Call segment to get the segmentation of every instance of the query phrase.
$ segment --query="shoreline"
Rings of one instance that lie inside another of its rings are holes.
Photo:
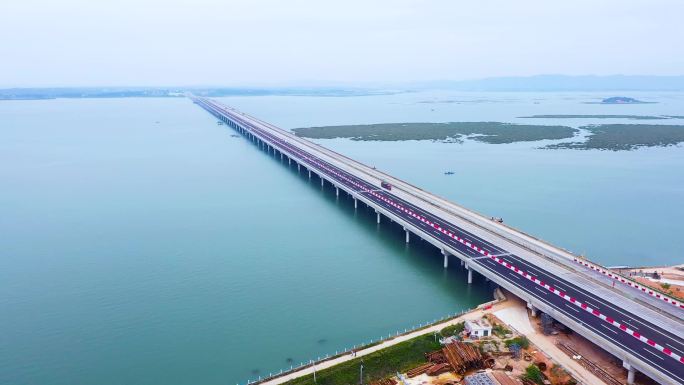
[[[358,348],[354,348],[289,370],[280,372],[264,378],[253,381],[247,381],[245,385],[279,385],[322,370],[374,353],[424,335],[432,333],[437,333],[445,327],[452,326],[463,321],[466,316],[483,316],[486,312],[490,312],[497,308],[498,305],[506,304],[508,300],[502,294],[499,298],[480,304],[476,308],[464,310],[456,315],[395,335],[388,338],[363,345]]]

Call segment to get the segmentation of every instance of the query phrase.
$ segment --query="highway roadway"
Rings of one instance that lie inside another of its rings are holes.
[[[555,318],[564,318],[574,321],[577,325],[565,325],[573,329],[586,328],[596,335],[634,357],[630,363],[662,383],[673,384],[684,384],[684,348],[683,329],[671,330],[673,323],[654,324],[635,313],[633,304],[623,306],[594,292],[593,288],[574,283],[566,275],[554,273],[557,269],[531,262],[529,258],[523,258],[447,220],[337,166],[305,147],[297,144],[303,139],[292,140],[255,119],[208,99],[194,98],[195,102],[226,122],[251,134],[354,196],[402,220],[421,233],[458,252],[470,268],[482,272],[504,287],[513,287],[527,296],[553,309]]]

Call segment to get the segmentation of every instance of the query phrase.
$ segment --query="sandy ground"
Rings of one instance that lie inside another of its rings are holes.
[[[427,334],[433,334],[448,326],[456,324],[467,319],[480,318],[486,313],[494,312],[507,306],[508,301],[504,301],[493,305],[492,309],[484,310],[478,309],[457,318],[437,324],[427,328],[419,330],[387,340],[379,344],[366,349],[357,351],[355,358],[349,354],[325,361],[319,363],[315,365],[315,370],[319,371],[356,358],[361,357],[419,336]],[[281,384],[290,380],[313,373],[314,367],[307,367],[307,368],[263,382],[262,385],[274,385]]]
[[[451,373],[444,373],[434,377],[429,376],[426,374],[422,374],[412,378],[405,378],[406,382],[410,385],[425,385],[429,384],[434,385],[442,385],[448,383],[455,383],[461,380],[461,377],[455,374]]]

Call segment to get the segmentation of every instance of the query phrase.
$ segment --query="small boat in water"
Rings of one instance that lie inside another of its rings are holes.
[[[225,124],[221,121],[217,121],[217,125],[222,125]]]
[[[443,173],[445,174],[443,175],[453,175],[456,173],[452,171],[447,171]]]

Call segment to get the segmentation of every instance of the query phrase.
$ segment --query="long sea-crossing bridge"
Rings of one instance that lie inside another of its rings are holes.
[[[361,202],[376,211],[378,224],[385,217],[404,227],[407,243],[415,235],[439,248],[444,256],[444,268],[453,262],[460,262],[468,271],[467,282],[472,283],[473,272],[477,272],[525,301],[533,314],[544,312],[620,359],[628,373],[628,383],[633,383],[636,370],[663,384],[684,384],[684,304],[622,283],[615,284],[614,277],[603,275],[591,269],[577,256],[421,189],[279,128],[210,99],[192,96],[192,100],[251,141],[301,171],[308,172],[308,176],[333,185],[337,194],[341,191],[353,198],[355,207]]]

